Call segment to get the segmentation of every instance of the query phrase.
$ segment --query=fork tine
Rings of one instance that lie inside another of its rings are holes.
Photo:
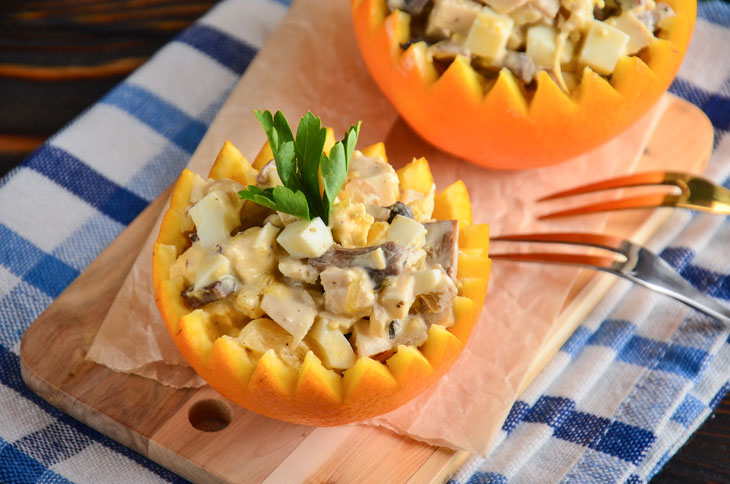
[[[490,254],[490,259],[500,259],[521,262],[531,262],[580,266],[598,269],[609,269],[616,261],[613,257],[607,256],[599,256],[578,254],[558,253],[535,252],[533,253],[506,253]]]
[[[558,192],[539,199],[538,202],[557,199],[575,195],[591,193],[601,191],[618,188],[623,188],[650,185],[662,185],[667,184],[672,185],[676,185],[670,173],[662,171],[652,171],[623,176],[607,180],[589,184]]]
[[[490,238],[494,241],[530,242],[545,243],[552,243],[587,246],[601,248],[619,253],[624,240],[619,237],[601,234],[574,232],[560,232],[556,233],[543,233],[525,234],[503,235]]]
[[[650,194],[634,196],[611,201],[601,202],[573,208],[552,212],[538,216],[538,220],[543,220],[571,216],[602,212],[643,208],[653,208],[665,206],[673,206],[679,203],[680,198],[675,195],[658,193],[656,194]]]

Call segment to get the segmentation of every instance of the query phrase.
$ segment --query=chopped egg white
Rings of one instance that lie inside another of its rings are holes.
[[[325,253],[334,243],[330,229],[323,222],[319,217],[309,220],[301,220],[288,224],[278,236],[276,240],[291,256],[299,258],[313,258],[318,257]]]
[[[232,231],[240,225],[240,208],[242,203],[236,203],[228,193],[220,191],[212,191],[206,195],[196,204],[189,208],[188,212],[194,222],[198,237],[203,245],[207,247],[212,247],[229,237]]]

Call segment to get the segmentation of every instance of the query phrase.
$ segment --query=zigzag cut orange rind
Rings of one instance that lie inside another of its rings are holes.
[[[351,0],[354,29],[361,54],[370,73],[382,91],[403,118],[421,137],[442,150],[488,168],[504,170],[519,170],[554,164],[587,152],[621,133],[648,111],[669,87],[678,70],[690,40],[696,17],[696,0],[666,0],[676,14],[662,31],[660,37],[636,56],[622,56],[609,80],[585,67],[578,86],[569,95],[543,70],[538,77],[536,90],[530,92],[504,67],[495,81],[488,81],[475,71],[465,57],[458,56],[440,76],[423,41],[412,43],[406,48],[400,47],[410,42],[410,16],[399,10],[389,11],[385,0]]]
[[[454,302],[455,323],[449,328],[436,324],[429,327],[427,341],[419,347],[401,346],[384,362],[367,357],[360,357],[354,365],[340,374],[325,367],[311,350],[297,369],[281,361],[274,348],[257,355],[241,344],[237,338],[242,326],[233,317],[225,318],[220,312],[210,313],[207,306],[194,310],[187,308],[181,296],[183,282],[180,277],[170,278],[170,267],[186,247],[186,233],[193,225],[186,211],[194,177],[193,173],[185,169],[176,184],[153,251],[153,279],[156,303],[168,330],[178,348],[197,373],[222,395],[245,408],[271,418],[305,425],[332,426],[359,421],[391,411],[419,395],[447,371],[457,359],[479,317],[487,287],[490,261],[487,252],[489,232],[485,225],[471,224],[471,206],[463,183],[457,182],[435,197],[435,213],[458,217],[468,225],[463,229],[464,252],[459,256],[459,270],[467,275],[459,278],[459,293]],[[251,165],[231,143],[226,143],[210,171],[210,178],[230,178],[246,185],[253,182],[257,170],[271,154],[267,143]],[[424,188],[432,178],[426,159],[417,159],[397,172],[409,179],[413,189]],[[383,144],[379,143],[361,150],[365,155],[386,158]]]

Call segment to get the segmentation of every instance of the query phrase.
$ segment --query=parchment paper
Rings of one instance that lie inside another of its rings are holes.
[[[491,172],[442,153],[425,143],[400,119],[372,81],[359,56],[350,25],[349,1],[298,0],[266,43],[218,115],[191,160],[189,168],[205,175],[225,140],[230,140],[252,160],[266,138],[252,113],[254,108],[281,109],[290,120],[298,120],[308,109],[322,117],[325,124],[333,127],[339,137],[354,120],[363,119],[360,147],[385,139],[389,160],[398,167],[421,155],[428,158],[438,187],[442,188],[459,178],[465,181],[472,199],[474,222],[488,222],[493,234],[539,231],[579,230],[601,232],[608,216],[602,215],[538,223],[533,216],[541,211],[533,202],[543,194],[631,171],[660,112],[656,109],[619,138],[586,155],[557,166],[520,172]],[[494,264],[482,316],[457,364],[433,387],[407,405],[365,423],[382,426],[430,443],[486,455],[517,394],[518,389],[531,362],[550,332],[577,272],[571,268],[499,262]],[[154,303],[151,284],[151,257],[156,228],[143,248],[91,346],[88,358],[118,371],[137,373],[174,387],[200,386],[204,383],[182,359],[166,331]]]

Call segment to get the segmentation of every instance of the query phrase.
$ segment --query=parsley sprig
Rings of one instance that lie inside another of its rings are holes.
[[[270,111],[255,111],[256,117],[264,128],[275,160],[277,171],[283,185],[265,189],[252,185],[239,192],[240,197],[272,209],[309,220],[320,217],[327,225],[332,205],[346,178],[352,156],[356,145],[361,123],[351,126],[344,136],[343,140],[337,142],[331,149],[328,156],[323,153],[327,130],[321,126],[321,120],[309,112],[301,118],[295,138],[284,115],[278,110],[273,117]],[[320,173],[324,190],[320,190]]]

